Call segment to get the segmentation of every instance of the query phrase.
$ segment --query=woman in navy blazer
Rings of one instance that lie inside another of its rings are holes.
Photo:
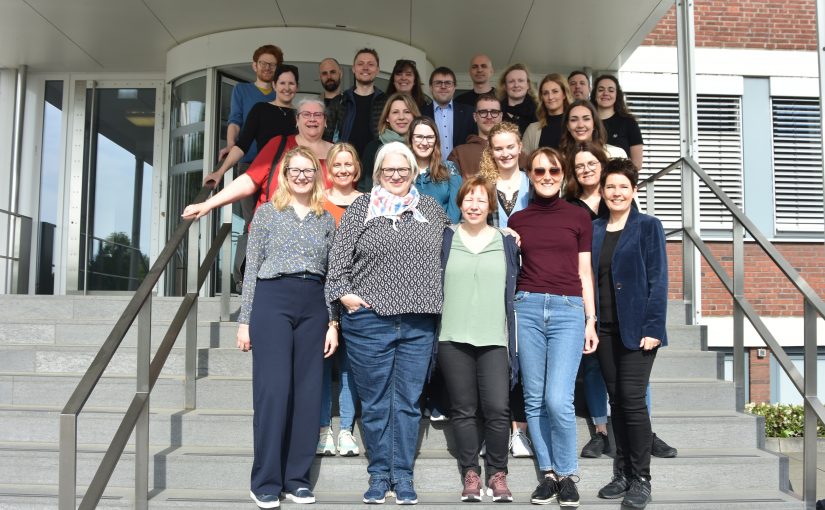
[[[610,499],[624,498],[623,507],[644,508],[650,499],[651,426],[645,400],[645,392],[658,348],[667,345],[666,324],[668,269],[664,231],[660,221],[655,217],[640,213],[632,207],[638,176],[635,166],[629,159],[617,159],[608,163],[601,176],[602,196],[610,212],[609,217],[593,222],[592,260],[594,279],[596,283],[596,306],[599,316],[599,360],[608,390],[616,447],[613,480],[599,491],[599,497]]]

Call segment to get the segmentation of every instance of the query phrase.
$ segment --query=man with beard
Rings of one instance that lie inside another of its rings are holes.
[[[252,83],[239,83],[234,87],[232,95],[226,136],[227,144],[219,153],[218,159],[223,160],[235,144],[238,136],[249,112],[256,103],[275,100],[275,93],[272,82],[273,77],[277,67],[283,60],[283,52],[279,47],[272,45],[265,45],[257,48],[253,55],[252,68],[256,75],[256,81]],[[250,163],[258,152],[254,142],[240,163]]]
[[[475,108],[476,102],[479,96],[485,94],[490,94],[495,95],[495,88],[490,81],[494,73],[492,62],[488,56],[483,54],[477,54],[471,60],[469,74],[473,83],[473,88],[455,97],[455,101],[469,106]]]
[[[337,142],[347,142],[353,145],[358,152],[360,156],[368,142],[377,137],[377,124],[387,98],[386,94],[375,86],[374,82],[380,69],[378,55],[374,49],[368,48],[363,48],[356,53],[352,68],[355,80],[355,86],[343,92],[341,100],[334,108],[330,107],[327,114],[327,123],[336,127],[328,141]]]
[[[502,115],[501,104],[494,94],[480,94],[474,106],[473,118],[478,129],[477,134],[472,134],[467,137],[466,143],[456,146],[449,155],[448,159],[456,164],[463,179],[467,180],[478,173],[483,149],[487,146],[490,130],[502,121]],[[527,163],[527,155],[519,154],[519,168],[525,168]]]
[[[342,72],[340,65],[336,59],[332,58],[324,58],[319,65],[319,76],[323,91],[322,95],[326,109],[327,121],[323,139],[331,142],[334,136],[336,126],[334,122],[329,121],[333,112],[339,107],[343,99],[340,88],[341,84]]]

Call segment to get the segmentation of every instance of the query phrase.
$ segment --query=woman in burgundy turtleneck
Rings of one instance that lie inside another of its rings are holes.
[[[564,175],[560,153],[551,148],[539,148],[530,155],[528,174],[534,189],[534,196],[526,208],[513,214],[507,225],[521,236],[522,268],[518,281],[515,303],[519,341],[519,362],[523,377],[525,409],[539,468],[543,475],[538,486],[531,496],[531,503],[546,504],[557,498],[562,506],[578,505],[579,497],[576,487],[577,459],[576,425],[573,402],[575,380],[582,354],[593,352],[597,344],[593,282],[590,256],[592,235],[591,219],[586,211],[559,198],[560,186]]]

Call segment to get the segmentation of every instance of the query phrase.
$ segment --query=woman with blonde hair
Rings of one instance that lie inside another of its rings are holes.
[[[502,73],[496,90],[503,112],[503,120],[517,125],[519,129],[519,135],[523,134],[528,125],[537,120],[536,113],[537,98],[533,83],[530,78],[530,72],[524,64],[517,63],[510,66]]]
[[[501,122],[492,128],[488,137],[488,145],[483,149],[479,175],[495,185],[495,204],[490,204],[490,215],[488,221],[493,227],[506,228],[510,215],[527,207],[529,202],[530,182],[526,174],[519,166],[519,158],[522,148],[517,125],[508,122]],[[527,434],[527,427],[522,386],[518,381],[509,394],[512,431],[509,444],[509,448],[514,457],[533,457],[533,452],[531,442]]]
[[[378,137],[368,143],[365,147],[361,158],[364,168],[371,169],[373,167],[378,150],[384,145],[391,142],[399,142],[406,143],[406,137],[413,119],[420,116],[421,112],[412,96],[405,93],[398,92],[388,97],[378,121]],[[357,184],[358,191],[369,192],[373,186],[373,179],[370,172],[364,172]]]
[[[525,131],[522,139],[524,153],[528,155],[540,147],[559,148],[563,128],[562,124],[564,112],[572,101],[567,81],[559,73],[553,73],[545,76],[540,83],[539,88],[541,103],[537,108],[536,113],[538,121],[529,125]]]
[[[311,489],[310,472],[314,457],[315,431],[320,419],[322,360],[334,353],[338,344],[337,310],[326,306],[324,292],[328,255],[335,231],[335,221],[323,206],[323,183],[318,159],[309,149],[298,147],[287,153],[278,166],[279,186],[270,201],[258,208],[251,226],[236,345],[246,353],[253,346],[253,410],[254,456],[251,477],[250,496],[260,508],[278,508],[280,492],[295,503],[313,503],[316,499]]]
[[[479,173],[489,181],[495,183],[496,189],[497,207],[493,207],[491,225],[502,228],[507,227],[507,220],[513,213],[526,207],[529,199],[530,182],[523,170],[519,168],[519,156],[522,151],[522,145],[518,128],[515,124],[508,122],[502,122],[491,129],[488,138],[488,144],[482,151]]]
[[[316,449],[316,455],[331,456],[337,454],[343,456],[356,456],[361,453],[353,432],[356,411],[357,391],[351,373],[349,360],[345,348],[345,343],[342,338],[337,352],[339,381],[340,390],[338,399],[340,420],[337,442],[331,427],[332,393],[332,377],[333,359],[325,359],[322,386],[321,417],[319,437]],[[324,207],[335,219],[336,225],[340,224],[341,218],[351,203],[362,194],[354,188],[361,173],[360,162],[355,148],[350,143],[340,142],[331,147],[326,157],[328,173],[332,182],[332,187],[326,190]]]

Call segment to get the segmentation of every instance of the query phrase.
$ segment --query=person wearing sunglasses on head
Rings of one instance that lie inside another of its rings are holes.
[[[539,148],[530,155],[528,173],[534,192],[529,205],[509,218],[508,226],[519,234],[521,239],[522,267],[518,280],[515,301],[519,343],[519,362],[524,392],[525,410],[541,477],[539,485],[530,497],[533,504],[545,504],[557,500],[562,507],[579,505],[579,495],[576,486],[578,479],[576,423],[573,401],[576,376],[582,354],[594,352],[598,344],[591,259],[592,228],[589,216],[584,210],[559,198],[564,173],[562,156],[553,148]]]
[[[426,105],[432,104],[432,99],[423,92],[421,78],[416,66],[416,62],[408,59],[398,59],[395,64],[392,71],[392,77],[386,91],[387,97],[397,92],[405,93],[413,97],[420,111]]]

